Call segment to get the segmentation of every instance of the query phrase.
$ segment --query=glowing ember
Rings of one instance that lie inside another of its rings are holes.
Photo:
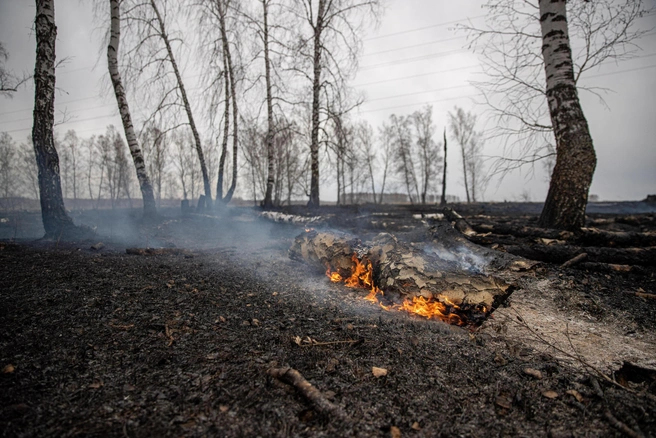
[[[344,278],[337,272],[331,272],[330,266],[327,267],[326,274],[332,282],[343,282],[347,287],[368,289],[370,292],[364,299],[373,303],[379,304],[380,307],[388,311],[394,309],[416,314],[428,318],[435,318],[456,325],[464,325],[465,323],[460,316],[452,312],[452,310],[459,310],[458,306],[447,299],[443,302],[418,296],[408,299],[406,298],[403,303],[399,304],[386,305],[379,301],[378,295],[383,296],[383,291],[374,285],[373,276],[373,267],[371,261],[365,258],[363,259],[364,263],[359,259],[356,254],[353,254],[351,259],[354,263],[354,267],[352,273],[349,277]]]

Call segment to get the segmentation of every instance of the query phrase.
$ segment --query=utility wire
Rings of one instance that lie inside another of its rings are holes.
[[[467,17],[463,19],[440,23],[423,27],[417,28],[381,35],[376,36],[363,39],[364,42],[394,36],[410,33],[416,32],[433,28],[447,25],[460,23],[465,21],[478,19],[486,16],[486,14],[473,17]]]
[[[414,75],[401,77],[396,78],[365,83],[359,84],[354,84],[353,87],[362,87],[371,85],[375,85],[379,84],[414,78],[428,76],[436,74],[444,73],[462,70],[480,67],[477,63],[476,65],[464,66],[450,69],[431,72]]]
[[[439,89],[428,90],[417,92],[395,95],[367,100],[363,104],[367,104],[371,102],[415,95],[439,91],[447,91],[453,89],[463,88],[471,86],[469,83],[465,85],[460,85],[447,87]],[[656,67],[656,64],[651,66],[635,67],[635,68],[623,70],[615,72],[611,72],[588,76],[583,76],[582,79],[584,80],[629,72],[643,70]],[[656,52],[655,54],[646,55],[640,58],[652,57],[656,56]],[[407,78],[429,75],[430,73],[426,74],[410,76]],[[470,66],[466,68],[479,67],[477,66]]]
[[[362,57],[372,56],[396,51],[405,50],[439,43],[444,42],[463,39],[468,38],[465,36],[459,36],[455,37],[445,38],[428,42],[410,45],[397,48],[384,50],[370,53],[363,53]]]
[[[361,111],[361,113],[365,113],[381,111],[394,109],[407,107],[414,106],[429,104],[441,102],[461,99],[481,96],[480,92],[479,94],[474,94],[441,99],[434,100],[401,105],[374,109]]]
[[[434,103],[465,98],[482,96],[480,94],[472,94],[474,95],[459,96],[455,97],[421,102],[388,107],[384,108],[380,108],[361,111],[361,113],[365,113],[372,112],[402,108],[410,106],[414,106]],[[656,68],[656,64],[652,64],[654,65],[633,68],[615,72],[611,72],[587,77],[586,79],[589,79],[626,73],[642,70]],[[456,86],[454,87],[448,87],[441,90],[446,90],[465,87],[463,86]],[[376,99],[378,100],[389,99],[396,97],[400,97],[405,95],[399,95],[397,96],[391,96],[387,98]],[[367,100],[364,104],[370,103]],[[437,90],[429,90],[433,92]]]
[[[472,95],[468,95],[442,99],[421,102],[394,106],[360,111],[361,113],[365,113],[381,111],[408,107],[413,106],[435,103],[446,101],[455,100],[463,98],[477,97],[481,94],[474,94]],[[590,76],[585,79],[589,79],[626,73],[649,69],[656,68],[656,64],[640,67]],[[106,115],[82,119],[78,119],[70,122],[63,123],[62,125],[70,124],[99,119],[108,118],[113,118],[118,116],[118,114],[109,114],[111,115]],[[16,132],[27,131],[32,128],[24,128],[2,132],[12,133]],[[441,89],[438,91],[444,91],[457,88],[462,88],[466,86],[455,86]],[[392,99],[392,98],[406,96],[404,95],[399,95],[397,96],[390,96],[386,98],[374,99],[377,100]],[[414,94],[421,94],[438,90],[431,90],[420,93],[411,93]],[[656,54],[652,54],[651,56],[656,56]],[[367,101],[365,104],[369,103],[371,101]]]
[[[357,70],[366,70],[381,67],[415,62],[450,55],[455,53],[468,52],[470,51],[467,49],[456,49],[448,51],[435,53],[409,58],[405,58],[400,60],[390,61],[382,63],[363,66]]]

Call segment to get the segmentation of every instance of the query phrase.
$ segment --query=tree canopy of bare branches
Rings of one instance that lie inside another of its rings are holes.
[[[554,135],[546,95],[546,87],[538,1],[488,0],[484,7],[487,11],[486,26],[478,27],[472,25],[460,26],[470,37],[470,47],[479,55],[487,80],[473,82],[482,94],[482,101],[493,121],[493,127],[485,137],[501,140],[504,146],[503,154],[494,164],[490,172],[502,175],[519,167],[545,159],[554,160],[556,152]],[[593,93],[602,99],[604,90],[586,85],[584,80],[588,72],[602,64],[630,59],[638,54],[640,40],[650,29],[641,18],[655,10],[645,0],[596,0],[592,1],[568,1],[569,30],[573,62],[574,81],[580,91]]]

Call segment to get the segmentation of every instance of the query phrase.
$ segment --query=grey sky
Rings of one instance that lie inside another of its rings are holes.
[[[422,107],[424,102],[432,102],[435,122],[440,136],[450,110],[457,105],[482,115],[484,108],[474,106],[472,97],[477,91],[467,81],[479,78],[480,71],[476,55],[464,49],[466,38],[453,32],[453,22],[469,18],[476,24],[483,24],[482,0],[439,1],[431,0],[389,0],[379,28],[368,30],[358,73],[352,84],[369,99],[361,108],[361,115],[376,127],[391,114],[408,114]],[[599,161],[590,192],[605,200],[643,199],[647,194],[656,192],[656,35],[652,33],[641,41],[642,52],[634,59],[615,65],[607,64],[592,72],[583,83],[614,90],[605,96],[608,108],[601,105],[596,97],[586,93],[581,94],[583,108],[589,123]],[[105,54],[99,52],[105,29],[94,27],[91,3],[74,0],[56,0],[56,17],[58,28],[57,57],[71,59],[57,71],[57,86],[61,90],[56,99],[57,119],[65,111],[73,119],[57,128],[62,134],[69,129],[75,129],[81,137],[104,133],[108,124],[120,125],[113,96],[101,93],[101,82],[107,73]],[[35,41],[31,30],[35,7],[32,1],[0,0],[0,38],[10,55],[8,67],[17,72],[31,72],[34,63]],[[543,201],[549,184],[541,166],[537,165],[533,176],[529,177],[529,169],[507,176],[501,184],[493,180],[485,194],[485,200],[517,200],[522,192],[528,191],[533,201]],[[0,131],[8,131],[17,141],[24,141],[31,128],[32,86],[17,93],[13,99],[0,98]],[[460,162],[452,145],[449,161],[448,193],[464,197]],[[334,200],[336,196],[332,187],[322,185],[322,200]],[[499,144],[487,142],[485,155],[501,154]],[[656,16],[641,19],[645,29],[656,26]]]

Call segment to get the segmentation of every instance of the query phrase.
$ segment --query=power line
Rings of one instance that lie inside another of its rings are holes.
[[[437,58],[443,56],[447,56],[455,53],[468,52],[468,49],[455,49],[450,51],[434,53],[411,58],[406,58],[399,60],[392,61],[360,67],[358,70],[364,70],[386,66],[415,62],[428,59]]]
[[[473,97],[480,96],[480,94],[474,94],[476,95],[460,96],[456,97],[410,104],[389,107],[378,109],[374,109],[362,111],[363,113],[393,109],[426,104],[468,97]],[[613,75],[654,68],[656,68],[656,64],[652,64],[654,65],[633,68],[614,72],[605,73],[587,77],[586,79],[589,79]],[[463,88],[470,85],[448,87],[437,90],[429,90],[422,92],[405,94],[385,97],[386,98],[373,99],[376,100],[383,100],[414,95],[439,91],[444,91],[459,88]],[[364,102],[366,104],[374,100]]]
[[[454,89],[465,88],[473,86],[469,84],[464,84],[466,85],[461,85],[441,88],[428,90],[417,92],[403,94],[367,100],[365,103],[367,103],[375,101],[386,100],[394,98],[404,97],[422,94],[435,92],[440,91],[446,91]]]
[[[480,94],[473,94],[475,95],[457,96],[459,97],[441,99],[409,104],[388,107],[361,111],[363,113],[387,110],[440,102],[464,98],[480,96]],[[656,64],[639,67],[612,72],[605,73],[584,77],[584,79],[590,79],[626,73],[649,69],[656,68]],[[408,93],[400,95],[391,96],[369,100],[365,104],[373,101],[384,100],[395,98],[421,94],[438,91],[445,91],[453,89],[462,88],[469,86],[469,84],[459,86],[447,87],[440,89],[429,90],[415,93]],[[63,125],[107,118],[106,119],[117,117],[117,113],[99,116],[86,118],[63,123]],[[433,72],[420,75],[409,76],[405,78],[398,78],[393,80],[397,80],[429,75],[440,72]],[[32,128],[16,129],[2,132],[12,133],[16,132],[27,131]],[[656,52],[653,54],[643,56],[650,57],[656,56]],[[475,66],[469,66],[458,69],[470,68]]]
[[[361,111],[361,113],[365,113],[372,112],[394,109],[420,105],[436,103],[446,101],[475,97],[481,96],[480,92],[479,94],[475,94],[442,99],[427,101],[409,104],[393,106],[384,108],[373,109],[369,110]]]
[[[466,66],[450,69],[431,72],[414,75],[406,76],[390,79],[371,82],[359,84],[354,84],[353,87],[361,87],[403,80],[421,77],[428,76],[435,74],[457,71],[480,67],[479,65],[469,65],[471,66]],[[656,56],[656,52],[651,54],[644,55],[629,59],[641,59],[648,58]],[[611,74],[616,74],[614,73],[604,73],[599,75],[589,76],[583,76],[583,80],[584,79],[594,78]],[[624,70],[621,72],[629,72],[634,70],[629,69],[628,70]],[[644,68],[636,68],[639,70]]]
[[[118,114],[108,114],[110,115],[105,115],[99,116],[80,119],[75,120],[66,122],[61,124],[61,125],[65,125],[78,123],[83,122],[100,119],[107,119],[111,118],[118,117]],[[11,131],[3,131],[9,133],[15,132],[26,131],[32,129],[28,127],[28,128],[9,130]]]
[[[362,54],[363,57],[370,56],[387,53],[402,50],[425,46],[448,41],[463,39],[468,38],[465,36],[459,36],[457,37],[445,38],[424,43],[416,44],[411,45],[398,48],[384,50],[376,52]]]
[[[467,17],[463,19],[440,23],[423,27],[411,29],[406,30],[372,37],[363,39],[364,42],[378,39],[410,33],[416,32],[433,28],[447,25],[460,23],[469,20],[473,20],[487,16],[484,14],[479,16],[471,17]]]
[[[428,76],[435,74],[444,73],[462,70],[479,67],[479,65],[472,65],[460,67],[444,70],[437,71],[402,77],[390,79],[371,82],[360,84],[354,84],[353,87],[360,87],[379,84],[414,78]]]
[[[55,102],[58,104],[65,104],[77,102],[87,100],[97,99],[101,96],[90,96],[92,97],[88,97],[76,99],[68,101],[60,102]],[[33,107],[28,107],[30,108],[27,108],[0,113],[0,116],[16,113],[18,112],[31,111],[33,110]]]
[[[649,69],[654,68],[656,68],[656,64],[653,65],[640,67],[638,67],[630,69],[613,72],[584,77],[583,79],[590,79],[599,77],[608,76],[636,71]],[[656,56],[656,54],[654,54],[650,56]]]
[[[66,113],[68,114],[76,112],[89,111],[97,109],[99,109],[107,107],[116,106],[116,104],[105,104],[103,105],[86,108],[81,108],[73,110],[72,109],[70,113]],[[32,120],[34,118],[30,117],[27,117],[27,118],[11,120],[7,121],[0,121],[0,124],[14,123],[22,121]]]

